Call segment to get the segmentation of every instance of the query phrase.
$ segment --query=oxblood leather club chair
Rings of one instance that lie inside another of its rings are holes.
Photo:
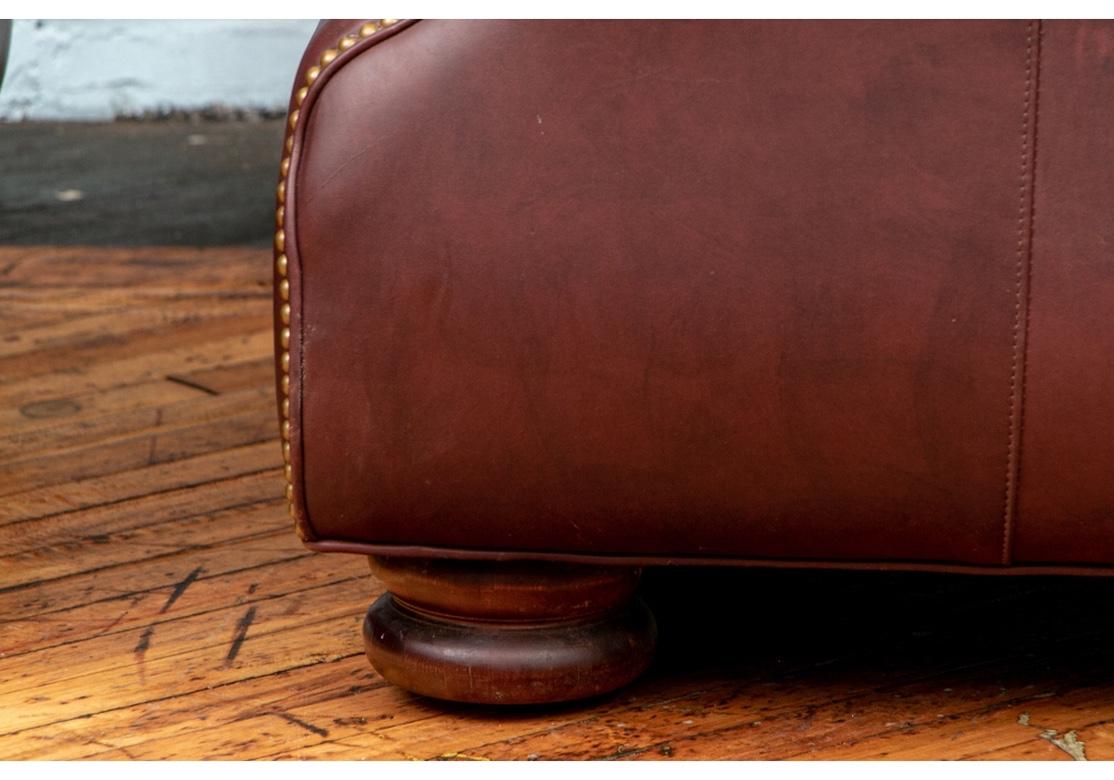
[[[276,344],[288,498],[299,535],[312,550],[366,554],[390,592],[371,607],[364,626],[369,659],[386,678],[419,693],[467,701],[532,702],[576,698],[615,688],[646,668],[655,640],[654,620],[634,595],[640,566],[677,563],[1009,573],[1110,573],[1114,568],[1114,110],[1114,24],[1062,21],[899,22],[395,21],[323,23],[298,72],[281,170],[276,240]]]

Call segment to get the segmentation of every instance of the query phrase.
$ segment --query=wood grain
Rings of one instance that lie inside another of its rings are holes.
[[[284,510],[271,382],[270,259],[265,249],[0,248],[0,713],[0,758],[651,759],[780,759],[952,758],[1065,760],[1114,758],[1113,581],[1078,578],[985,579],[953,576],[672,569],[647,571],[643,591],[660,619],[661,647],[652,672],[628,689],[583,704],[509,709],[443,704],[407,694],[379,680],[363,656],[358,625],[368,604],[382,592],[359,557],[310,555],[297,543]]]

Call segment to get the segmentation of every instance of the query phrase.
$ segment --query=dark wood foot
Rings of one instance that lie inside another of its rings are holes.
[[[442,699],[479,703],[529,704],[575,700],[611,691],[637,678],[650,664],[656,637],[655,622],[647,607],[634,594],[640,574],[638,569],[521,562],[486,562],[370,557],[372,571],[389,589],[368,610],[363,629],[366,652],[374,668],[388,681],[413,692]]]

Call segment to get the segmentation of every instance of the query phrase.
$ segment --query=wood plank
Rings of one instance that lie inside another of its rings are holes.
[[[281,496],[282,487],[275,472],[266,471],[232,479],[203,492],[186,488],[79,513],[51,516],[48,523],[15,524],[1,528],[0,540],[20,538],[19,549],[0,555],[0,588],[13,589],[74,574],[98,570],[147,557],[212,546],[222,540],[240,538],[279,527],[291,528]]]
[[[24,359],[23,365],[45,365],[48,369],[58,360],[77,358],[76,351],[101,356],[112,351],[121,352],[127,347],[134,347],[134,351],[145,351],[145,344],[165,345],[165,338],[169,333],[180,332],[204,322],[243,315],[242,296],[214,295],[202,297],[193,296],[168,301],[159,297],[144,297],[136,299],[122,299],[109,306],[104,302],[90,302],[91,312],[57,322],[14,330],[0,344],[0,372],[19,355]],[[269,298],[269,291],[260,290],[256,296],[263,299]]]
[[[269,325],[269,315],[259,315],[252,319],[253,327],[249,332],[221,337],[216,333],[207,334],[209,339],[183,345],[171,341],[163,350],[145,355],[110,360],[84,367],[74,367],[40,376],[26,377],[14,368],[9,374],[19,378],[0,386],[0,404],[19,407],[35,402],[67,398],[74,394],[116,388],[147,381],[164,380],[166,376],[187,370],[215,366],[229,362],[255,359],[273,348],[273,337]]]
[[[238,568],[215,574],[199,563],[186,570],[182,569],[196,560],[191,556],[178,560],[177,580],[151,587],[152,580],[146,580],[141,588],[109,599],[90,601],[65,609],[38,612],[30,618],[2,620],[4,653],[7,658],[60,646],[92,636],[104,636],[139,627],[144,629],[167,620],[205,612],[229,603],[229,594],[277,593],[288,583],[313,584],[364,577],[365,566],[322,567],[316,557],[299,549],[289,538],[289,529],[283,527],[284,534],[267,537],[268,545],[235,545],[235,549],[246,548],[240,555],[253,551],[262,561],[252,566],[240,564]],[[236,595],[235,603],[244,603],[244,596]],[[143,574],[156,567],[146,565]],[[114,579],[121,582],[122,576],[114,573]],[[283,558],[278,552],[289,547]],[[140,564],[162,563],[161,559]]]
[[[116,563],[109,577],[100,567],[87,571],[72,571],[62,577],[34,582],[25,587],[0,591],[0,622],[5,640],[15,642],[15,634],[9,633],[8,624],[24,622],[48,639],[60,635],[70,638],[74,635],[77,611],[90,616],[103,609],[112,614],[112,622],[118,617],[119,603],[129,603],[140,597],[159,599],[165,594],[163,605],[169,611],[183,608],[178,602],[195,582],[225,574],[254,570],[312,555],[290,536],[288,523],[272,520],[267,516],[259,519],[271,522],[235,540],[204,547],[194,546],[176,553],[134,558]],[[63,620],[56,616],[65,612],[72,613]],[[357,569],[363,571],[362,562],[358,562]],[[264,570],[258,576],[269,576]]]
[[[112,413],[102,412],[96,419],[73,422],[60,422],[50,426],[22,426],[18,432],[0,438],[0,465],[40,462],[50,456],[71,454],[89,446],[99,447],[124,440],[138,432],[162,433],[240,414],[261,416],[261,399],[273,400],[273,392],[258,386],[221,394],[219,400],[202,397],[215,394],[176,382],[165,382],[162,388],[171,389],[173,400],[164,403],[161,395],[149,395],[147,407]]]
[[[90,430],[90,439],[95,439],[97,428],[103,428],[110,433],[122,427],[134,426],[135,422],[126,422],[132,418],[156,420],[156,407],[196,397],[200,390],[161,378],[154,380],[118,385],[108,389],[95,389],[81,393],[73,393],[61,398],[46,398],[30,402],[23,407],[0,407],[0,431],[4,431],[5,451],[9,454],[25,455],[36,450],[37,436],[51,436],[40,431],[57,428],[74,431]],[[27,446],[19,447],[25,441]]]
[[[211,727],[238,735],[240,744],[253,744],[257,734],[240,732],[238,724],[247,713],[266,713],[278,721],[290,702],[362,700],[386,690],[398,698],[406,696],[392,690],[374,674],[359,651],[349,655],[330,660],[315,660],[271,674],[244,677],[232,683],[197,690],[187,694],[127,707],[106,708],[90,715],[20,732],[19,739],[0,737],[0,757],[7,759],[73,759],[90,757],[119,758],[130,757],[130,745],[145,743],[154,754],[163,755],[171,744],[181,745],[183,754],[202,755],[188,747],[191,733]],[[385,700],[382,712],[360,715],[365,722],[395,718],[394,710]],[[229,755],[239,755],[233,748]]]
[[[828,753],[832,758],[861,760],[877,756],[898,760],[917,760],[944,753],[949,757],[1006,760],[1032,759],[1047,760],[1074,760],[1074,755],[1086,756],[1089,760],[1114,758],[1114,721],[1107,717],[1094,724],[1090,721],[1095,711],[1109,710],[1107,692],[1086,685],[1063,694],[1049,688],[1036,694],[1027,702],[1006,703],[975,713],[970,719],[939,718],[920,727],[910,727],[918,737],[917,741],[908,740],[909,733],[884,733],[833,749]],[[1072,743],[1083,743],[1077,752]],[[1001,745],[988,751],[987,744]]]
[[[198,290],[224,289],[240,292],[270,285],[270,248],[222,247],[178,247],[156,246],[123,248],[111,247],[30,245],[26,246],[0,246],[0,287],[39,290],[56,287],[125,291],[136,285],[149,296],[160,290],[169,297]]]
[[[362,581],[305,591],[291,591],[285,600],[272,599],[160,625],[143,644],[144,629],[83,642],[80,659],[68,648],[65,653],[42,652],[53,660],[64,656],[72,665],[62,673],[44,663],[37,652],[20,661],[21,675],[4,681],[0,689],[0,709],[3,713],[1,740],[26,729],[83,717],[91,711],[136,705],[234,681],[249,672],[253,675],[271,674],[284,669],[347,655],[322,649],[348,646],[359,623],[352,614],[352,603],[364,600],[368,583]],[[111,652],[115,661],[99,665],[97,659],[82,663],[81,659],[98,652]]]
[[[356,576],[341,576],[319,571],[308,577],[302,572],[303,579],[293,579],[275,591],[247,593],[248,587],[237,593],[235,601],[193,614],[150,619],[146,624],[99,631],[81,640],[82,656],[75,657],[69,642],[16,654],[21,658],[18,671],[0,680],[0,702],[12,701],[9,695],[48,690],[51,685],[92,675],[103,676],[134,667],[133,651],[149,628],[153,629],[143,654],[146,663],[208,648],[218,647],[221,663],[213,667],[217,674],[223,674],[224,660],[232,648],[233,628],[251,605],[259,606],[252,618],[252,636],[288,629],[299,621],[319,622],[331,617],[342,619],[349,626],[354,623],[353,605],[365,600],[370,587],[362,571]],[[245,579],[226,574],[221,581],[239,583]],[[338,607],[348,608],[348,613],[336,611]]]
[[[0,496],[11,496],[49,486],[92,479],[148,466],[154,466],[212,452],[275,440],[278,427],[277,414],[260,403],[258,392],[246,396],[228,395],[206,406],[212,417],[202,415],[197,419],[165,420],[156,413],[152,426],[142,432],[44,454],[36,454],[24,459],[0,464]],[[0,523],[11,522],[5,509],[0,515]],[[278,450],[277,441],[272,450]]]
[[[257,473],[261,470],[281,468],[282,463],[278,439],[226,449],[154,465],[144,465],[139,468],[14,494],[6,498],[7,505],[3,514],[4,524],[46,518],[50,516],[119,503],[125,500],[187,487],[202,488],[206,483]]]
[[[113,332],[99,331],[84,338],[74,337],[67,341],[27,352],[0,357],[0,385],[8,383],[2,378],[18,376],[21,381],[51,372],[52,367],[63,361],[69,365],[71,373],[82,374],[93,366],[121,359],[161,352],[169,341],[183,347],[208,341],[216,334],[239,331],[270,331],[271,317],[250,311],[246,316],[239,307],[222,307],[221,316],[214,315],[199,321],[191,318],[168,322],[162,325],[153,322],[147,329],[137,328],[131,331],[125,328]],[[260,299],[270,299],[261,293]]]

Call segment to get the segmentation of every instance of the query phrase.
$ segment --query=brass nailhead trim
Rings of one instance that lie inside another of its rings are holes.
[[[279,280],[277,287],[283,303],[278,311],[282,326],[279,332],[279,340],[282,350],[279,360],[281,372],[280,386],[284,397],[280,406],[282,421],[280,428],[286,487],[284,491],[290,516],[295,519],[295,526],[299,536],[306,539],[308,532],[299,519],[294,501],[293,469],[291,464],[290,381],[291,306],[288,302],[291,296],[284,230],[286,185],[291,163],[289,155],[293,152],[295,133],[301,117],[300,107],[308,94],[309,88],[319,77],[325,68],[332,64],[341,54],[354,46],[360,39],[369,37],[378,31],[394,25],[398,20],[385,19],[366,22],[361,26],[357,35],[349,34],[340,39],[335,48],[326,49],[319,59],[320,64],[309,67],[304,74],[304,84],[294,94],[295,107],[290,113],[287,124],[288,130],[284,143],[285,154],[280,164],[280,178],[276,190],[277,207],[275,212],[276,230],[274,235],[275,267]]]

